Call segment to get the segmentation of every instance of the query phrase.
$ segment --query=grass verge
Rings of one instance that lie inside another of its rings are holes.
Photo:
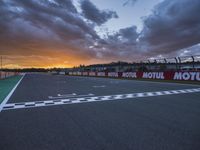
[[[21,78],[22,76],[19,75],[19,76],[10,77],[5,79],[0,80],[0,105],[2,102],[9,93]]]

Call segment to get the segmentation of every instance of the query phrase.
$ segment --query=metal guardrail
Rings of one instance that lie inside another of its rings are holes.
[[[200,55],[197,55],[193,56],[185,56],[179,57],[169,58],[155,59],[149,59],[145,61],[141,61],[144,63],[191,63],[200,62]]]
[[[200,69],[200,55],[195,55],[197,56],[192,56],[176,57],[172,58],[154,59],[149,59],[145,61],[141,61],[140,63],[133,63],[119,62],[107,64],[101,64],[86,66],[82,66],[74,68],[73,71],[115,71],[139,71],[170,71],[174,70],[175,71],[182,70],[191,71],[191,70],[195,71],[199,71]]]

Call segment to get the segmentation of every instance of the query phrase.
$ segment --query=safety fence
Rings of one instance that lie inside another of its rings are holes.
[[[109,63],[107,64],[95,64],[86,66],[82,65],[72,68],[71,72],[72,71],[77,71],[84,72],[82,71],[99,72],[133,72],[137,71],[150,72],[171,71],[200,71],[200,55],[197,55],[193,56],[176,57],[172,58],[161,58],[163,59],[150,58],[150,59],[139,62],[121,62],[121,61]]]
[[[69,72],[69,75],[78,76],[86,76],[103,77],[121,78],[126,78],[143,79],[151,79],[168,80],[173,80],[190,81],[200,81],[200,71],[178,71],[180,72],[173,71],[155,72],[143,72],[140,71],[136,72]]]
[[[10,72],[0,71],[0,79],[4,79],[12,76],[18,75],[20,73],[14,72]]]

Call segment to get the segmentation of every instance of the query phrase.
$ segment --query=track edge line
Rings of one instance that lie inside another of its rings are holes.
[[[0,113],[3,109],[3,108],[6,104],[16,89],[23,79],[26,74],[23,74],[23,75],[19,81],[17,83],[12,89],[9,93],[4,99],[0,105]]]

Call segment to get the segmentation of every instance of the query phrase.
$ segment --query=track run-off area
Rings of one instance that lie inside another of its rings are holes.
[[[0,150],[19,150],[23,149],[38,150],[53,150],[57,149],[78,150],[159,150],[200,150],[200,85],[145,81],[112,79],[108,78],[85,77],[54,75],[38,73],[30,73],[23,76],[12,90],[0,105]]]

